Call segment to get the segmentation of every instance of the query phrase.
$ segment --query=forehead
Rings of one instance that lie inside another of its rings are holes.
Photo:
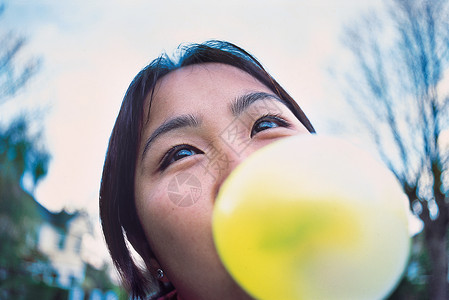
[[[176,70],[163,77],[156,85],[151,105],[150,118],[151,123],[158,123],[162,122],[169,117],[179,114],[201,114],[201,111],[214,111],[218,112],[228,106],[229,102],[233,101],[237,96],[248,92],[257,91],[272,93],[272,91],[254,77],[240,69],[229,65],[217,63],[205,63],[184,67]]]

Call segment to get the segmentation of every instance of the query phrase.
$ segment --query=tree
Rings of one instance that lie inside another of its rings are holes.
[[[35,58],[29,59],[20,66],[18,60],[21,51],[26,43],[26,39],[23,37],[17,36],[12,32],[8,32],[0,35],[0,105],[17,94],[36,73],[40,65],[40,60]],[[0,3],[0,18],[5,10],[5,3]]]
[[[108,273],[109,266],[105,264],[99,269],[96,268],[90,264],[86,264],[85,279],[83,286],[85,290],[91,290],[95,288],[99,289],[103,291],[111,290],[115,288],[115,286],[112,282],[110,277]]]
[[[19,118],[9,125],[8,129],[0,129],[0,233],[2,237],[2,243],[0,243],[0,266],[9,269],[19,264],[24,257],[28,255],[32,248],[31,241],[34,237],[33,232],[36,228],[36,224],[40,219],[34,200],[31,195],[22,188],[21,181],[24,175],[29,173],[35,184],[43,176],[45,175],[48,161],[48,155],[45,150],[39,148],[36,141],[37,137],[31,138],[27,135],[27,124],[24,118]]]
[[[449,117],[449,90],[444,91],[443,80],[448,80],[449,40],[449,5],[447,0],[394,0],[387,3],[388,9],[383,17],[378,13],[368,15],[355,26],[345,28],[344,43],[349,49],[355,61],[355,68],[348,72],[346,89],[348,101],[367,129],[382,159],[396,176],[408,197],[411,210],[424,222],[423,241],[428,254],[430,267],[427,283],[430,299],[448,299],[448,272],[447,237],[449,222],[449,200],[448,196],[449,182],[449,143],[444,141],[444,135],[448,133]]]
[[[26,299],[32,296],[49,295],[55,292],[53,288],[45,287],[43,283],[36,283],[26,269],[26,261],[37,256],[45,260],[42,254],[35,248],[36,226],[40,219],[35,201],[29,191],[25,190],[23,182],[25,178],[29,178],[31,190],[46,173],[49,159],[49,155],[40,142],[40,134],[30,135],[29,130],[29,119],[24,116],[18,116],[8,125],[0,124],[0,235],[1,239],[0,246],[0,299]],[[37,65],[36,61],[30,61],[21,68],[17,68],[19,51],[23,48],[25,41],[22,37],[16,37],[10,32],[0,37],[0,106],[23,88],[36,71]],[[0,5],[0,16],[3,12],[5,5]]]
[[[109,291],[113,291],[117,295],[119,299],[123,299],[124,300],[128,298],[126,291],[112,282],[109,272],[110,265],[105,264],[99,269],[89,264],[86,264],[85,279],[82,286],[85,291],[90,294],[95,289],[99,289],[104,293]]]

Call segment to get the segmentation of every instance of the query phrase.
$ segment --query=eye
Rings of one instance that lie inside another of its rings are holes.
[[[173,163],[186,157],[191,156],[198,154],[202,154],[203,152],[194,147],[190,145],[184,144],[180,145],[177,145],[173,147],[169,150],[167,152],[162,159],[160,165],[159,169],[162,171],[164,170]]]
[[[258,133],[265,130],[278,127],[287,127],[287,128],[291,126],[289,122],[288,122],[282,118],[280,116],[276,115],[267,114],[258,119],[254,124],[251,130],[251,137],[252,137]]]

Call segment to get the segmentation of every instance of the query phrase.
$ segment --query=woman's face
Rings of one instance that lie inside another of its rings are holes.
[[[234,168],[256,150],[281,138],[308,132],[305,128],[273,92],[246,72],[232,66],[215,63],[208,63],[181,68],[168,74],[158,82],[153,98],[148,122],[144,123],[135,176],[135,196],[138,215],[149,243],[156,257],[151,263],[152,272],[159,267],[164,271],[164,278],[174,285],[181,299],[214,299],[218,297],[229,299],[244,299],[248,297],[233,281],[222,265],[215,249],[211,229],[211,220],[215,199],[222,183]]]

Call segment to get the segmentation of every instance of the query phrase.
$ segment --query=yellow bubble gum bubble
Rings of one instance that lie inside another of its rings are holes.
[[[407,263],[410,241],[408,230],[408,204],[400,186],[392,174],[380,163],[361,150],[350,144],[334,138],[311,135],[304,135],[283,139],[267,146],[253,154],[234,170],[222,186],[216,201],[213,216],[213,234],[218,253],[228,271],[241,286],[255,298],[271,300],[280,299],[380,299],[387,296],[399,280]]]

